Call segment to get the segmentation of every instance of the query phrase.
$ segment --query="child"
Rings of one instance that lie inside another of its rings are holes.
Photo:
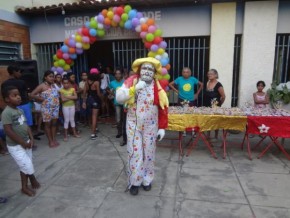
[[[75,89],[71,87],[69,82],[68,78],[64,77],[62,81],[63,85],[63,87],[60,91],[62,103],[62,108],[64,119],[64,141],[67,141],[68,139],[68,126],[70,122],[70,124],[73,132],[73,136],[77,138],[81,137],[77,134],[75,127],[75,118],[74,120],[75,114],[75,104],[74,100],[77,100],[77,95]]]
[[[116,119],[118,134],[117,132],[116,138],[120,138],[122,135],[122,127],[123,105],[118,104],[116,100],[116,98],[114,98],[114,102],[116,114]],[[119,69],[118,68],[115,72],[115,80],[112,81],[109,85],[109,90],[110,94],[115,96],[116,90],[121,87],[124,81],[122,79],[122,71]]]
[[[11,155],[19,167],[21,179],[22,189],[21,189],[23,193],[29,196],[34,196],[36,192],[28,187],[28,178],[30,181],[33,189],[39,189],[40,185],[33,174],[34,174],[34,167],[32,161],[32,154],[33,138],[32,133],[29,127],[26,122],[26,119],[21,109],[18,109],[17,106],[21,103],[21,99],[20,94],[17,88],[13,86],[9,86],[1,90],[3,98],[7,105],[3,112],[1,116],[4,128],[6,135],[7,147]]]
[[[101,107],[101,100],[100,81],[100,76],[98,71],[96,72],[92,72],[92,70],[88,77],[88,81],[86,84],[83,95],[83,101],[82,106],[84,109],[89,108],[92,112],[92,117],[91,115],[92,120],[91,131],[91,140],[96,140],[97,136],[96,134],[97,122],[98,114]]]
[[[267,93],[263,92],[263,90],[265,87],[266,86],[264,81],[258,81],[256,87],[257,85],[257,89],[258,91],[254,93],[253,92],[253,96],[255,107],[256,108],[267,108],[269,104],[269,95],[268,97]]]
[[[44,125],[45,125],[45,132],[48,139],[49,145],[49,147],[55,147],[59,145],[59,144],[56,140],[56,126],[59,115],[59,92],[53,87],[54,79],[54,75],[53,71],[47,70],[44,74],[43,82],[34,89],[31,94],[31,98],[36,101],[41,102],[41,113]]]
[[[175,80],[171,82],[170,81],[169,87],[175,91],[177,94],[178,92],[178,101],[179,105],[184,101],[189,101],[189,106],[196,106],[196,103],[193,101],[197,100],[198,96],[201,91],[203,87],[203,83],[199,81],[195,77],[191,76],[191,72],[190,68],[186,67],[184,67],[182,71],[182,76],[179,77]],[[197,93],[194,93],[194,86],[198,84],[198,88]],[[178,90],[173,86],[176,85],[178,86]]]

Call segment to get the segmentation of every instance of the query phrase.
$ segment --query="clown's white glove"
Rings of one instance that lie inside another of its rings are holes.
[[[165,130],[163,129],[159,129],[157,133],[157,138],[160,142],[162,140],[165,135]]]
[[[146,87],[146,85],[147,85],[145,81],[139,80],[135,87],[136,92],[137,91],[142,89]]]

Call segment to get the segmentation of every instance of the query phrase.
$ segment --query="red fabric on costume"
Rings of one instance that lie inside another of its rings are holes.
[[[286,117],[268,116],[248,116],[247,119],[248,124],[247,129],[248,133],[255,134],[271,136],[276,137],[290,138],[290,117]]]

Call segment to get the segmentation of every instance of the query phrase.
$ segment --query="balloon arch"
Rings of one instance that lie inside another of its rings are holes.
[[[82,54],[84,50],[90,49],[90,44],[93,44],[97,39],[105,36],[105,30],[106,30],[112,27],[120,27],[134,31],[139,35],[143,42],[146,49],[148,49],[148,56],[158,59],[161,62],[162,68],[161,74],[159,80],[164,79],[169,80],[170,76],[168,72],[170,68],[168,53],[165,51],[167,44],[162,37],[162,31],[155,25],[155,19],[144,17],[142,13],[137,11],[136,9],[132,9],[130,5],[125,6],[111,7],[108,9],[104,9],[96,16],[87,21],[83,27],[78,29],[76,33],[65,39],[63,44],[53,57],[54,62],[51,70],[60,74],[64,74],[67,72],[71,71],[71,67],[74,65],[74,61],[77,57],[77,55]]]

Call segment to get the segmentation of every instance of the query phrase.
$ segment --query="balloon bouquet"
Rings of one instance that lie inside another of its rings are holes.
[[[170,79],[168,72],[170,68],[168,53],[165,51],[167,44],[162,37],[162,31],[155,25],[155,19],[144,17],[142,13],[137,11],[136,9],[132,9],[130,5],[125,6],[111,7],[108,9],[104,9],[96,16],[87,21],[83,27],[78,29],[77,32],[64,40],[64,44],[59,48],[53,58],[54,62],[51,70],[59,74],[63,75],[71,71],[71,67],[74,65],[74,61],[78,55],[83,53],[83,51],[89,49],[91,44],[93,44],[97,39],[105,36],[105,30],[106,30],[112,27],[119,27],[134,31],[139,35],[148,51],[148,57],[152,57],[159,60],[162,66],[161,75],[158,75],[158,80],[166,80],[167,83]]]

